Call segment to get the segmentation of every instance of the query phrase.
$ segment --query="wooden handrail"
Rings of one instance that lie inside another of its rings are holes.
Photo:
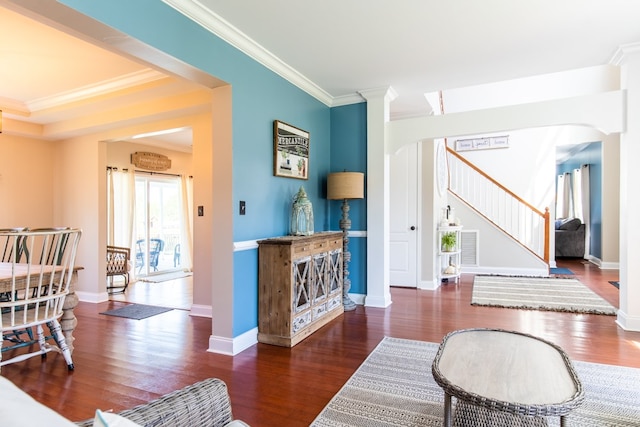
[[[452,188],[451,181],[451,174],[449,177],[449,190],[472,209],[502,230],[505,234],[512,238],[533,254],[547,263],[549,263],[549,248],[550,216],[548,207],[543,212],[536,208],[516,194],[494,179],[486,173],[453,150],[447,146],[447,152],[465,167],[459,170],[463,171],[467,168],[476,174],[476,179],[485,180],[489,187],[494,187],[498,189],[500,193],[510,197],[513,201],[513,206],[520,206],[532,216],[532,218],[538,217],[541,219],[538,223],[544,231],[543,242],[542,247],[538,246],[541,240],[537,240],[538,244],[531,240],[514,235],[507,230],[507,224],[501,225],[500,220],[490,217],[491,213],[482,208],[476,207],[471,201],[466,199],[462,194],[457,193],[455,188]],[[535,245],[530,247],[529,244]]]
[[[541,211],[533,206],[516,194],[494,179],[476,166],[460,155],[455,151],[449,147],[447,147],[447,151],[452,155],[457,158],[464,163],[469,167],[473,169],[485,178],[518,201],[526,206],[531,210],[542,217],[544,217],[545,214]],[[548,208],[546,208],[546,209],[548,213]]]

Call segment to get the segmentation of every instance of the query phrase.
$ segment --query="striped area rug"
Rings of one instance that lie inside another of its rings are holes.
[[[617,311],[614,307],[576,279],[527,277],[487,276],[477,275],[474,279],[471,305],[489,306],[580,313],[615,315]]]
[[[312,427],[341,427],[442,426],[443,418],[444,393],[432,377],[431,366],[438,348],[436,343],[385,337],[342,388],[332,399],[312,423]],[[567,425],[574,427],[606,426],[611,427],[637,427],[640,423],[640,387],[640,369],[581,362],[574,362],[574,366],[585,392],[585,398],[583,404],[567,416]],[[492,410],[490,416],[482,412],[478,413],[479,421],[473,425],[490,427],[497,426],[509,427],[530,425],[532,417],[517,417],[502,413],[500,424],[493,422],[483,424],[480,420],[496,419]],[[551,426],[559,426],[559,417],[541,418]],[[454,426],[457,415],[454,397]]]

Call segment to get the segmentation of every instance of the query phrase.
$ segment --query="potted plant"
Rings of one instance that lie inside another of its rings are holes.
[[[451,231],[452,232],[446,232],[442,235],[441,240],[441,247],[443,252],[452,252],[455,250],[456,242],[456,233]]]

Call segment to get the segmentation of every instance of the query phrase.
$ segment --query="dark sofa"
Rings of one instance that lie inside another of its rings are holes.
[[[585,253],[585,225],[577,218],[557,219],[555,225],[555,254],[556,258],[561,257],[574,257],[583,258]]]

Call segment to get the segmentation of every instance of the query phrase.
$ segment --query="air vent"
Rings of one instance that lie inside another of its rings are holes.
[[[478,254],[478,230],[462,230],[461,233],[461,266],[474,266],[474,267],[479,265]]]

